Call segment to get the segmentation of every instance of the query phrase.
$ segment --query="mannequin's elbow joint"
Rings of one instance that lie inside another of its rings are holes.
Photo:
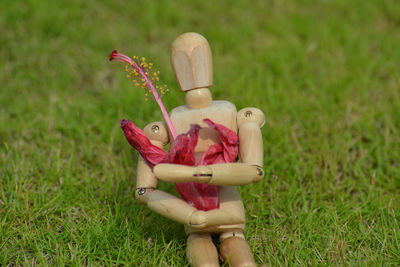
[[[137,188],[135,194],[135,198],[142,204],[146,205],[148,201],[151,194],[154,190],[153,188]]]

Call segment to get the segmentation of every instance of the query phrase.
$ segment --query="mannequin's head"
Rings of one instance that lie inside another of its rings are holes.
[[[186,97],[187,105],[191,108],[201,108],[210,105],[212,100],[210,91],[207,89],[213,85],[213,75],[212,56],[210,47],[206,39],[201,34],[190,32],[189,33],[185,33],[176,38],[172,45],[171,60],[172,66],[179,85],[181,90],[187,93]]]

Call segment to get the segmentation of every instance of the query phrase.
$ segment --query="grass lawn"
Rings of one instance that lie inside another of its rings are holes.
[[[171,90],[163,99],[167,109],[184,104],[184,94],[179,91],[169,62],[170,44],[181,32],[198,31],[209,40],[214,56],[215,82],[212,90],[214,99],[225,99],[236,104],[237,108],[256,106],[264,111],[267,121],[263,129],[266,177],[262,182],[239,188],[246,207],[248,222],[246,235],[257,262],[272,265],[400,265],[400,4],[397,0],[267,1],[92,1],[65,0],[53,1],[4,1],[0,2],[0,177],[0,265],[95,265],[187,266],[185,255],[186,238],[181,225],[166,220],[135,201],[133,177],[136,171],[137,154],[130,148],[119,127],[120,118],[132,119],[140,128],[163,117],[155,102],[144,102],[144,91],[133,86],[120,63],[108,62],[108,55],[114,49],[130,55],[145,56],[161,73],[160,78]],[[162,190],[174,192],[173,184],[159,184]]]

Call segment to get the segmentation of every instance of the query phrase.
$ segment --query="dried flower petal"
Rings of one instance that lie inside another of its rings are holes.
[[[129,143],[137,150],[148,163],[152,167],[157,164],[166,162],[191,166],[195,166],[195,159],[194,150],[197,144],[199,133],[201,126],[193,124],[187,133],[179,135],[171,146],[168,154],[160,148],[151,144],[150,140],[146,137],[143,131],[137,127],[130,121],[122,120],[121,126]],[[236,161],[238,153],[238,138],[235,132],[220,124],[215,123],[208,119],[203,120],[212,128],[216,130],[220,136],[221,143],[212,145],[203,155],[197,165],[206,165],[230,162]],[[175,184],[177,191],[185,201],[199,210],[206,211],[219,208],[219,202],[218,187],[213,185],[189,182]]]
[[[239,139],[236,133],[228,128],[220,124],[215,123],[209,119],[202,120],[211,128],[215,129],[219,134],[221,142],[220,144],[216,144],[210,147],[206,153],[205,152],[200,160],[202,165],[206,165],[219,163],[223,163],[236,162],[239,150]]]
[[[195,165],[195,161],[194,150],[198,140],[198,135],[201,128],[198,124],[191,124],[188,133],[178,135],[178,136],[172,144],[169,151],[169,155],[170,163],[174,163],[191,166]]]
[[[128,120],[121,120],[120,124],[123,131],[126,137],[131,146],[135,148],[151,167],[153,167],[160,163],[168,163],[168,156],[166,152],[162,149],[152,144],[151,144],[150,140],[146,137],[145,133],[132,122]]]

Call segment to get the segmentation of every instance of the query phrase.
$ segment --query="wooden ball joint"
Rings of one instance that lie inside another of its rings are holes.
[[[260,129],[266,120],[261,110],[251,107],[237,111],[235,105],[225,100],[213,101],[209,88],[213,85],[213,73],[211,49],[206,39],[198,33],[186,33],[179,36],[172,44],[171,63],[181,90],[186,93],[186,105],[174,108],[169,114],[177,134],[185,133],[189,130],[190,124],[197,124],[201,126],[198,142],[195,148],[195,154],[197,161],[210,146],[219,142],[219,136],[217,132],[206,125],[202,120],[208,118],[216,123],[222,124],[238,134],[239,144],[240,162],[191,167],[182,165],[170,164],[158,164],[153,169],[141,158],[139,159],[136,184],[136,196],[138,200],[157,213],[172,220],[183,224],[188,237],[187,242],[187,258],[192,266],[219,266],[218,252],[211,239],[211,235],[218,235],[220,243],[219,253],[224,261],[229,262],[230,266],[257,266],[253,258],[252,253],[244,237],[245,221],[245,212],[242,200],[236,186],[250,184],[260,181],[264,177],[263,164],[263,143]],[[206,183],[219,186],[220,208],[208,211],[200,211],[190,205],[182,199],[157,189],[158,180],[170,182],[191,182]],[[160,122],[154,122],[145,127],[144,132],[153,144],[161,148],[173,140],[164,123]]]

